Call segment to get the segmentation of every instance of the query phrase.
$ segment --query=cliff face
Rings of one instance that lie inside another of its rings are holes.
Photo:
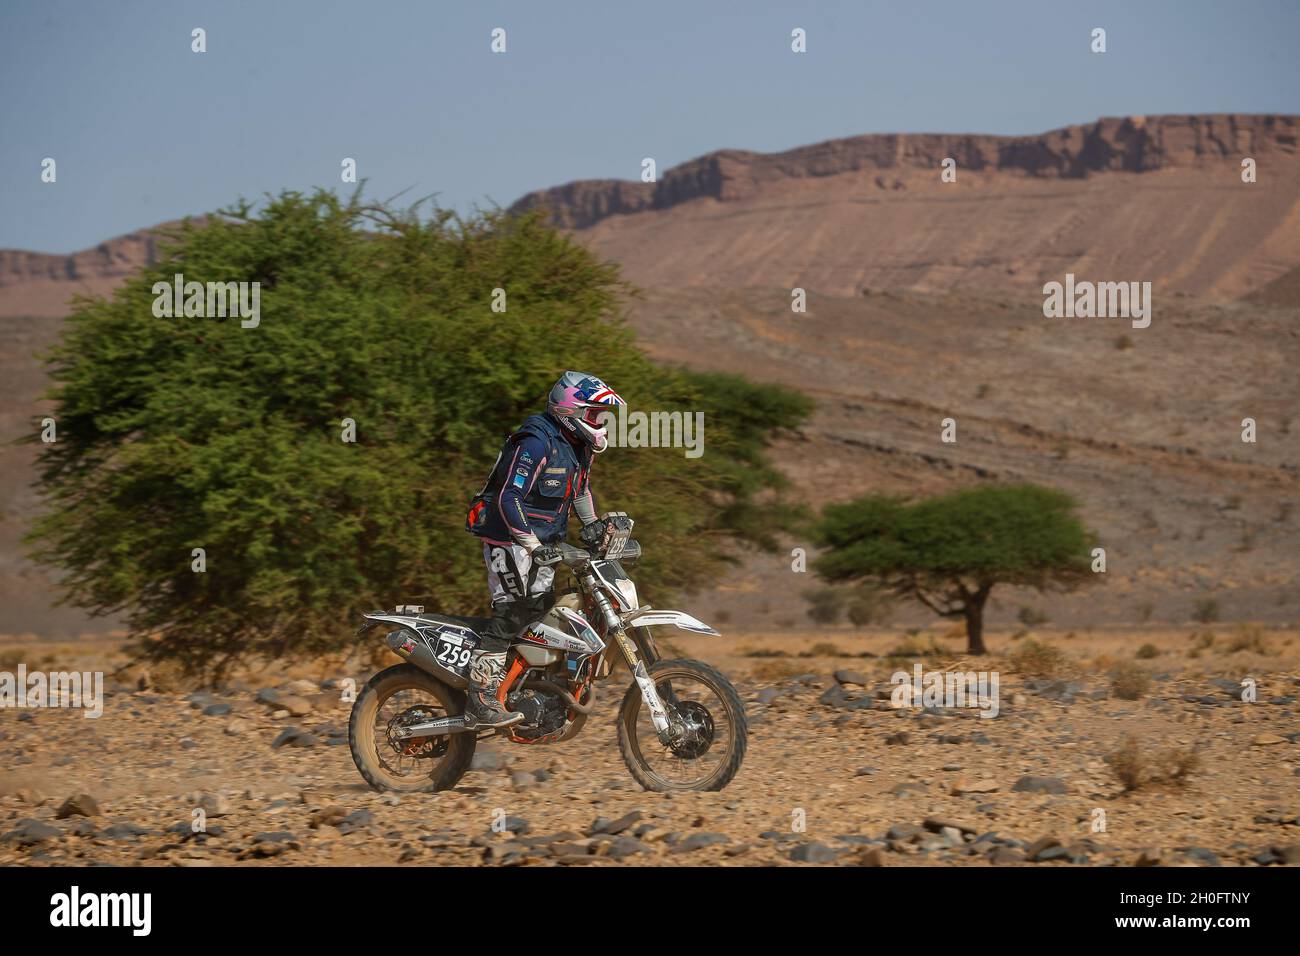
[[[16,250],[0,250],[0,286],[36,280],[76,281],[124,277],[140,267],[157,261],[156,233],[161,227],[143,229],[105,241],[90,249],[69,255],[49,254]]]
[[[1109,118],[1026,137],[950,134],[877,134],[829,141],[772,155],[735,150],[715,152],[669,169],[656,184],[617,180],[578,181],[525,195],[510,208],[514,211],[547,208],[557,226],[584,229],[612,216],[665,209],[703,197],[730,203],[757,197],[765,188],[780,181],[831,176],[866,171],[938,170],[944,157],[956,159],[959,169],[1043,178],[1078,179],[1104,171],[1142,172],[1225,163],[1239,164],[1242,156],[1263,157],[1278,151],[1295,155],[1300,137],[1300,116],[1213,114],[1209,115]]]

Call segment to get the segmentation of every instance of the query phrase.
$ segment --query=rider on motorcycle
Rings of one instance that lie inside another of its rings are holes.
[[[467,517],[467,530],[481,538],[493,613],[491,624],[480,633],[481,643],[469,666],[467,726],[504,727],[523,719],[523,714],[507,711],[497,696],[506,673],[506,651],[522,627],[538,618],[554,603],[554,565],[560,561],[559,543],[565,540],[570,509],[574,510],[582,524],[582,538],[588,544],[599,540],[602,533],[590,487],[590,471],[594,455],[609,447],[601,416],[627,403],[596,376],[567,370],[549,392],[545,415],[531,415],[509,438]]]

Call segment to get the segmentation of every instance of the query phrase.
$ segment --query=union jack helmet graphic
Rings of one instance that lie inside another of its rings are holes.
[[[615,406],[625,406],[626,402],[601,379],[584,372],[566,371],[552,388],[548,397],[547,411],[560,425],[592,446],[594,453],[603,452],[608,446],[604,415],[612,412]]]

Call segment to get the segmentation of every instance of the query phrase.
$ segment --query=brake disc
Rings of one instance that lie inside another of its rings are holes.
[[[710,748],[714,738],[714,722],[710,711],[700,701],[678,701],[675,707],[675,714],[684,727],[684,731],[677,741],[670,746],[674,755],[683,759],[696,759],[706,753]]]

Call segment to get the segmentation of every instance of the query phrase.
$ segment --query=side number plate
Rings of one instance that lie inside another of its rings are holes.
[[[466,669],[477,644],[472,635],[447,628],[435,631],[427,635],[427,640],[438,663],[450,670],[465,676]]]

